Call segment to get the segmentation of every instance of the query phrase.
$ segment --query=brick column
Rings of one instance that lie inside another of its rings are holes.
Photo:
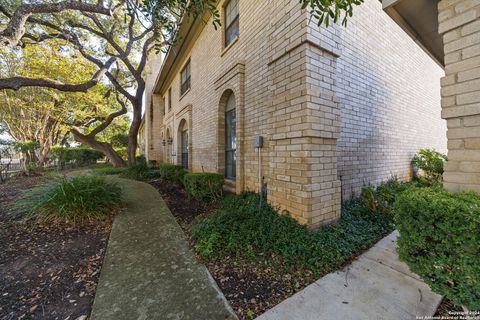
[[[292,50],[272,61],[269,65],[272,77],[270,88],[274,97],[270,106],[271,135],[269,142],[268,166],[267,171],[269,193],[268,197],[272,203],[287,211],[300,222],[314,229],[320,225],[336,221],[340,216],[340,182],[337,178],[337,166],[336,145],[340,130],[340,112],[333,88],[336,66],[336,56],[309,41],[300,41]]]
[[[442,95],[442,117],[447,120],[448,155],[449,159],[445,166],[444,181],[444,186],[452,191],[471,190],[480,191],[480,0],[443,0],[438,3],[439,15],[439,33],[443,36],[445,56],[445,77],[441,79]]]

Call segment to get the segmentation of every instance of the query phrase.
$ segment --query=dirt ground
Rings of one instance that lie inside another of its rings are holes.
[[[215,261],[203,261],[239,318],[246,320],[263,313],[288,297],[302,289],[315,280],[312,274],[287,274],[272,266],[272,262],[275,263],[277,257],[266,257],[253,262],[230,257],[226,257]],[[160,193],[174,216],[182,227],[192,248],[195,244],[188,234],[188,227],[197,217],[212,212],[216,207],[193,199],[189,199],[184,189],[170,182],[158,179],[150,182]]]
[[[83,320],[89,315],[114,215],[105,220],[78,224],[49,224],[30,221],[22,223],[12,221],[8,215],[9,203],[22,191],[48,180],[44,177],[16,177],[0,185],[0,319],[62,319]]]
[[[243,320],[251,319],[263,313],[307,286],[316,280],[312,274],[298,273],[287,274],[274,267],[277,257],[271,257],[259,258],[256,262],[240,260],[236,258],[228,257],[214,261],[203,261],[239,318]],[[195,200],[189,199],[184,189],[167,181],[157,179],[150,182],[160,193],[170,209],[182,227],[192,248],[195,244],[188,234],[188,227],[200,216],[212,212],[216,207]],[[444,299],[438,309],[435,316],[448,316],[448,311],[461,311],[462,309],[447,299]]]

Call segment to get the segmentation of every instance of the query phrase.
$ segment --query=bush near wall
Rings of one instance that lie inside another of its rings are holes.
[[[149,174],[149,169],[146,160],[144,156],[139,156],[135,158],[137,159],[135,164],[130,166],[120,174],[120,177],[125,178],[137,180],[145,180],[148,178]]]
[[[213,201],[217,200],[222,196],[223,190],[224,178],[221,174],[215,173],[189,173],[184,176],[184,183],[185,189],[190,197],[194,198],[198,200],[209,201]]]
[[[398,244],[400,258],[410,266],[411,270],[421,276],[435,292],[446,296],[458,305],[464,305],[471,310],[480,310],[480,195],[474,192],[454,193],[441,188],[413,188],[399,195],[394,207],[396,226],[400,233]]]
[[[440,183],[443,179],[444,166],[444,162],[448,160],[447,156],[433,149],[421,149],[413,156],[412,163],[414,167],[423,171],[415,173],[416,178],[425,185],[431,186]]]
[[[357,206],[358,208],[367,209],[371,212],[380,212],[389,216],[393,221],[392,207],[396,200],[397,196],[414,184],[410,183],[401,182],[398,178],[394,177],[382,183],[376,187],[371,186],[363,187],[360,196],[360,200],[364,206]]]
[[[167,163],[163,163],[159,165],[159,173],[160,177],[166,180],[177,184],[183,186],[183,183],[184,177],[186,173],[185,169],[180,165],[171,164]]]

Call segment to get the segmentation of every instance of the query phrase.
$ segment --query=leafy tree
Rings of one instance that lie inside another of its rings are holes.
[[[77,53],[96,66],[96,71],[92,72],[90,77],[82,81],[70,82],[57,76],[55,80],[48,77],[28,77],[16,76],[0,79],[0,89],[10,89],[17,90],[23,87],[46,87],[68,92],[84,92],[94,87],[104,75],[119,95],[118,101],[122,106],[122,110],[111,114],[91,132],[95,135],[110,125],[115,118],[124,114],[128,104],[132,109],[132,120],[129,130],[128,159],[130,163],[134,163],[137,146],[137,134],[141,123],[143,98],[145,89],[144,73],[148,56],[154,49],[161,50],[165,45],[170,43],[181,18],[187,13],[198,14],[210,9],[218,21],[218,13],[215,8],[215,0],[168,0],[164,1],[150,0],[140,1],[134,0],[90,1],[66,1],[54,6],[55,2],[47,1],[45,5],[20,5],[14,0],[9,0],[0,5],[0,11],[3,15],[3,20],[6,27],[0,34],[0,46],[21,44],[27,47],[53,38],[67,41]],[[89,135],[80,135],[77,129],[72,131],[76,140],[99,150],[102,146],[94,142]],[[85,10],[81,3],[93,6]],[[72,2],[77,4],[77,7],[71,6]],[[10,32],[13,28],[17,32]]]
[[[3,90],[0,100],[0,124],[15,141],[36,141],[40,144],[38,162],[43,166],[51,145],[65,144],[71,134],[80,136],[92,140],[91,144],[100,145],[96,148],[105,154],[115,163],[122,166],[123,160],[104,139],[113,134],[117,134],[126,129],[125,119],[120,117],[102,130],[97,129],[111,113],[120,108],[122,113],[126,113],[111,94],[112,88],[101,83],[85,93],[64,92],[42,87],[29,87],[23,88],[16,92],[9,90]],[[47,75],[54,72],[63,79],[81,80],[88,77],[95,66],[82,57],[71,57],[73,49],[57,40],[50,40],[34,46],[28,46],[23,50],[10,52],[0,51],[0,57],[1,75],[19,74],[23,76],[36,77]],[[98,134],[100,140],[95,140]]]
[[[353,10],[354,6],[362,4],[365,0],[300,0],[303,9],[308,9],[319,25],[323,24],[328,27],[331,22],[337,23],[340,18],[342,21],[342,25],[346,26],[348,19],[353,16]]]

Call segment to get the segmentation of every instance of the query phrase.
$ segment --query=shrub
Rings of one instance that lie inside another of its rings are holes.
[[[208,201],[212,201],[217,200],[221,197],[223,189],[224,178],[221,174],[215,173],[187,173],[184,177],[184,185],[187,192],[188,196],[199,200]]]
[[[398,241],[399,252],[400,258],[408,264],[412,271],[420,275],[430,286],[435,292],[446,296],[458,305],[464,305],[473,310],[480,310],[480,195],[472,192],[464,193],[455,193],[439,188],[411,188],[398,197],[394,207],[396,224],[400,234]]]
[[[130,166],[123,171],[120,175],[120,177],[125,178],[137,180],[145,180],[149,177],[148,176],[149,169],[145,160],[145,158],[137,158],[136,164]]]
[[[269,257],[274,254],[281,259],[284,269],[301,268],[311,270],[318,276],[335,270],[347,262],[360,251],[365,249],[392,230],[388,221],[383,214],[379,214],[375,219],[368,219],[346,210],[337,224],[322,227],[318,230],[312,232],[289,216],[278,214],[274,208],[267,204],[260,205],[260,199],[258,195],[253,193],[246,193],[239,195],[227,195],[220,203],[221,208],[190,228],[190,233],[197,242],[195,247],[196,251],[206,258],[213,259],[226,256],[233,256],[246,257],[253,259],[260,257]]]
[[[157,169],[159,168],[158,166],[158,162],[155,160],[149,160],[148,163],[149,168],[153,169]]]
[[[99,175],[114,175],[121,174],[127,170],[129,168],[123,167],[114,167],[110,165],[106,166],[99,166],[92,168],[93,173]]]
[[[423,176],[417,174],[417,178],[421,181],[428,185],[431,185],[441,181],[444,170],[443,168],[445,160],[447,160],[447,156],[433,149],[420,149],[417,154],[415,154],[412,160],[412,164],[417,168],[423,170]]]
[[[159,171],[160,177],[168,181],[170,181],[179,185],[183,185],[184,175],[185,177],[186,172],[182,166],[180,165],[171,164],[165,163],[163,163],[159,165]]]
[[[61,178],[49,183],[34,188],[26,191],[22,194],[19,200],[14,203],[14,207],[29,209],[29,213],[26,217],[37,217],[42,220],[49,221],[63,221],[74,222],[76,221],[102,217],[109,214],[113,209],[120,206],[121,202],[121,189],[113,182],[111,182],[102,177],[94,176],[78,176],[71,178]]]
[[[403,183],[395,177],[394,177],[385,182],[382,182],[379,186],[375,188],[371,186],[366,187],[362,188],[361,194],[360,198],[364,207],[372,212],[380,212],[387,215],[392,216],[391,213],[392,206],[396,200],[397,196],[412,185],[409,183]]]
[[[67,163],[72,162],[79,166],[87,165],[95,163],[100,159],[104,157],[103,153],[89,148],[81,147],[70,147],[56,146],[52,146],[50,149],[51,154],[58,160],[61,167],[63,168]]]

